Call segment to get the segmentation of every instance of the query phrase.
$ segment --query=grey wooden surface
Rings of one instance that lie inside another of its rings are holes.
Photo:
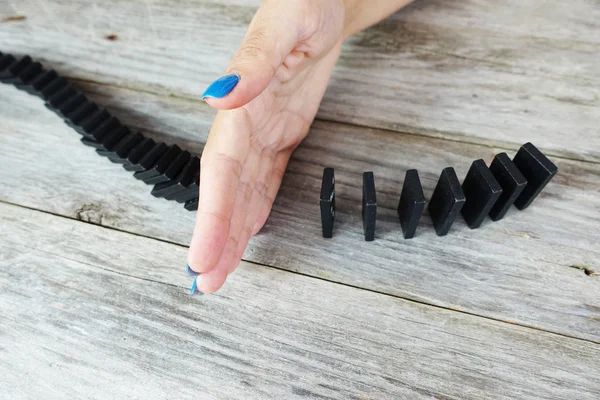
[[[199,398],[345,399],[354,398],[393,399],[460,398],[597,399],[600,388],[597,372],[600,367],[600,349],[596,344],[455,312],[244,262],[219,295],[194,298],[185,295],[189,279],[182,274],[179,262],[186,252],[185,247],[79,222],[16,206],[0,204],[0,256],[2,351],[3,398],[126,398],[130,399]]]
[[[217,295],[191,299],[186,293],[191,280],[182,273],[194,217],[179,205],[150,197],[149,188],[78,142],[78,137],[36,99],[9,87],[0,86],[0,261],[1,336],[0,397],[19,398],[278,398],[599,398],[597,373],[600,336],[600,157],[598,55],[598,3],[593,1],[453,1],[423,0],[347,42],[310,136],[294,154],[273,211],[263,233],[252,239],[241,267]],[[0,50],[31,55],[56,69],[127,123],[149,135],[201,153],[214,112],[196,97],[219,74],[239,42],[257,1],[96,1],[0,2]],[[561,172],[526,212],[511,211],[505,220],[471,231],[460,219],[447,237],[437,238],[426,214],[414,240],[403,241],[395,212],[405,170],[418,167],[428,198],[443,167],[454,166],[461,180],[476,157],[489,161],[500,150],[511,154],[528,139],[550,154]],[[321,239],[317,198],[323,166],[336,167],[338,209],[334,239]],[[376,242],[364,243],[360,215],[360,177],[364,170],[374,170],[380,210]]]

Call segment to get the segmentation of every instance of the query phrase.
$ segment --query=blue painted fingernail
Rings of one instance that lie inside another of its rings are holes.
[[[200,296],[204,294],[205,293],[203,293],[197,289],[197,281],[195,278],[194,280],[189,293],[191,296],[198,295]]]
[[[186,264],[186,272],[188,276],[198,276],[201,274],[194,271],[190,268],[189,264]]]
[[[202,99],[210,98],[214,98],[219,99],[224,97],[230,93],[234,89],[238,83],[240,79],[239,75],[235,74],[231,74],[222,77],[213,82],[204,92],[202,95]]]

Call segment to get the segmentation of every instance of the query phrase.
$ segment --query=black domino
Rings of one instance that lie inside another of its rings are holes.
[[[174,144],[157,162],[153,167],[148,170],[134,173],[134,177],[143,181],[147,184],[152,185],[163,182],[174,180],[184,167],[191,156],[190,152],[184,151]]]
[[[62,77],[58,76],[46,85],[40,90],[39,95],[44,101],[48,101],[53,95],[57,93],[65,87],[70,86],[66,79]]]
[[[84,137],[81,139],[82,143],[95,148],[102,151],[112,151],[117,144],[127,135],[131,132],[128,127],[122,125],[108,133],[99,141],[92,139]]]
[[[516,199],[526,186],[528,182],[505,152],[496,155],[489,168],[492,173],[502,188],[502,193],[492,208],[489,213],[490,218],[495,221],[502,219],[513,204]]]
[[[198,196],[199,190],[200,160],[200,158],[196,156],[190,158],[190,160],[185,168],[180,173],[174,182],[176,182],[176,186],[182,190],[174,191],[170,194],[165,195],[164,198],[168,200],[174,200],[178,202],[183,203]]]
[[[74,89],[70,84],[68,84],[62,87],[49,97],[46,103],[46,107],[51,110],[55,112],[59,112],[61,106],[71,99],[80,93]]]
[[[141,142],[145,139],[140,132],[129,132],[115,144],[111,146],[105,150],[100,149],[96,150],[99,155],[106,157],[112,162],[117,163],[123,164],[130,163],[127,159],[128,154]]]
[[[403,233],[405,239],[413,238],[426,202],[417,169],[411,169],[406,172],[397,211],[402,229]]]
[[[118,118],[114,117],[110,117],[109,119],[104,120],[99,124],[89,131],[82,131],[83,138],[90,141],[101,142],[104,138],[104,137],[122,126]]]
[[[10,66],[14,64],[16,60],[15,57],[9,54],[3,54],[1,55],[0,56],[0,82],[4,82],[4,79],[10,77],[9,71],[8,70]]]
[[[374,176],[373,172],[364,172],[363,176],[362,210],[363,226],[365,241],[373,241],[375,237],[376,220],[377,210],[376,193],[374,181]]]
[[[479,228],[495,203],[503,192],[502,188],[490,170],[482,159],[478,159],[473,162],[463,182],[462,187],[466,200],[464,205],[461,210],[464,220],[471,229]]]
[[[320,208],[322,227],[322,236],[325,238],[332,238],[333,232],[333,228],[335,217],[335,185],[334,168],[324,168],[321,187],[320,198]]]
[[[147,141],[142,142],[139,146],[134,149],[130,155],[129,160],[132,165],[124,165],[124,168],[129,171],[144,171],[151,168],[157,161],[169,148],[165,143],[156,143],[150,139],[153,144],[149,149],[144,148],[144,153],[140,154],[141,147],[147,145]],[[136,157],[135,162],[130,159],[134,157]]]
[[[43,72],[43,66],[38,62],[33,62],[22,69],[19,73],[14,76],[12,80],[6,83],[11,83],[21,90],[26,90],[26,85],[34,79]]]
[[[438,236],[445,236],[449,231],[460,211],[464,205],[466,199],[455,171],[453,167],[447,167],[442,172],[435,188],[428,207],[429,213]]]
[[[194,180],[185,190],[171,196],[164,197],[168,200],[174,200],[180,203],[185,203],[188,201],[198,197],[199,195],[199,189],[200,171],[197,172],[199,173],[195,176]]]
[[[159,183],[154,187],[151,193],[153,196],[163,198],[170,200],[174,200],[180,192],[190,191],[195,192],[197,197],[197,186],[193,189],[189,187],[194,181],[199,174],[200,166],[200,159],[194,156],[189,158],[188,162],[185,165],[175,179]]]
[[[148,184],[155,184],[169,180],[165,175],[168,169],[171,169],[172,166],[179,166],[182,168],[186,160],[182,164],[182,160],[178,157],[184,152],[176,145],[171,145],[167,150],[151,167],[143,171],[139,171],[134,173],[135,178],[143,181]],[[186,152],[188,157],[189,159],[189,153]]]
[[[108,121],[112,116],[106,109],[102,108],[97,108],[96,110],[88,115],[76,124],[68,122],[66,123],[70,126],[80,134],[85,135],[91,133],[92,131],[103,123]]]
[[[42,90],[54,80],[59,76],[54,70],[44,70],[25,85],[22,89],[29,93],[37,96],[41,96]]]
[[[197,198],[196,198],[186,202],[184,208],[190,211],[196,211],[198,208],[199,199]]]
[[[516,166],[523,175],[527,181],[527,185],[514,202],[515,206],[520,210],[527,208],[540,193],[557,172],[558,168],[540,151],[531,143],[529,142],[522,146],[514,157],[513,161]]]
[[[62,119],[67,120],[69,114],[75,110],[81,105],[87,101],[87,97],[83,93],[76,91],[74,95],[71,96],[67,99],[60,103],[54,110]]]
[[[98,105],[94,102],[88,99],[87,99],[76,108],[64,115],[66,116],[65,121],[69,126],[73,127],[78,125],[84,120],[88,117],[93,114],[99,109]]]
[[[9,84],[13,84],[18,82],[18,75],[32,63],[30,56],[25,56],[18,61],[14,61],[8,65],[0,71],[0,82]]]

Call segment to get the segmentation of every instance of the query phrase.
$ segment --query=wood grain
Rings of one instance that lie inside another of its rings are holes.
[[[600,51],[600,9],[595,1],[583,0],[565,1],[507,0],[500,2],[488,0],[421,0],[382,23],[352,38],[345,46],[319,113],[319,118],[449,139],[514,149],[527,141],[534,141],[549,154],[600,162],[600,85],[597,55]],[[72,77],[196,99],[211,81],[220,75],[238,46],[259,0],[182,1],[156,0],[134,1],[60,0],[51,2],[9,2],[0,4],[0,14],[27,16],[23,21],[0,24],[0,50],[29,53]]]
[[[447,308],[600,342],[600,293],[598,276],[588,275],[572,265],[585,265],[595,272],[600,268],[600,239],[596,231],[600,220],[600,166],[555,158],[560,171],[533,206],[524,212],[512,211],[499,223],[486,222],[479,230],[470,230],[460,219],[447,237],[436,237],[428,217],[424,215],[415,239],[404,241],[395,211],[405,170],[417,167],[423,181],[426,198],[430,197],[442,168],[453,165],[462,180],[473,160],[482,157],[489,163],[496,151],[491,148],[323,122],[318,122],[294,155],[271,216],[263,232],[252,240],[244,256],[247,260]],[[7,105],[0,110],[0,170],[10,171],[0,182],[1,200],[185,245],[189,244],[194,216],[177,204],[150,197],[150,188],[79,143],[77,136],[34,98],[7,86],[0,89],[0,103]],[[83,85],[84,90],[126,122],[156,137],[180,144],[200,154],[212,112],[204,103],[93,85]],[[337,217],[332,241],[320,237],[318,196],[323,166],[336,168]],[[379,216],[375,242],[364,243],[360,216],[361,176],[366,169],[375,171]],[[178,262],[180,268],[186,263],[183,255]]]
[[[1,346],[2,352],[0,395],[4,398],[102,399],[111,398],[154,399],[174,398],[231,399],[429,399],[596,399],[600,390],[596,372],[600,367],[600,347],[596,344],[461,314],[244,262],[225,289],[214,296],[188,297],[189,279],[178,265],[187,250],[183,247],[0,203],[0,266]]]

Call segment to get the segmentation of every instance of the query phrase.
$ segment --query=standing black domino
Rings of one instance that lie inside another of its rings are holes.
[[[414,237],[420,218],[426,202],[417,169],[411,169],[406,172],[398,207],[398,214],[405,239],[409,239]]]
[[[462,189],[467,200],[461,210],[464,220],[471,229],[479,228],[486,217],[502,193],[502,188],[482,159],[478,159],[473,162],[462,184]]]
[[[429,203],[428,209],[435,229],[438,236],[443,236],[447,234],[464,204],[466,199],[455,171],[453,167],[447,167],[442,172]]]
[[[334,168],[324,168],[320,196],[320,207],[322,227],[322,234],[324,238],[332,238],[333,232],[333,227],[335,216],[335,185]]]
[[[521,147],[513,159],[515,165],[527,180],[527,185],[515,201],[515,206],[520,210],[527,208],[540,193],[546,185],[554,176],[558,170],[555,164],[550,161],[544,154],[535,147],[532,143],[528,142]]]
[[[503,218],[514,202],[519,195],[527,185],[527,181],[515,165],[510,159],[506,153],[501,153],[496,155],[489,168],[492,173],[502,188],[502,193],[490,211],[489,216],[493,221],[497,221]]]
[[[374,176],[373,172],[364,172],[363,175],[362,209],[363,226],[364,230],[365,241],[373,241],[375,237],[377,207],[376,200],[376,193],[374,181]]]

